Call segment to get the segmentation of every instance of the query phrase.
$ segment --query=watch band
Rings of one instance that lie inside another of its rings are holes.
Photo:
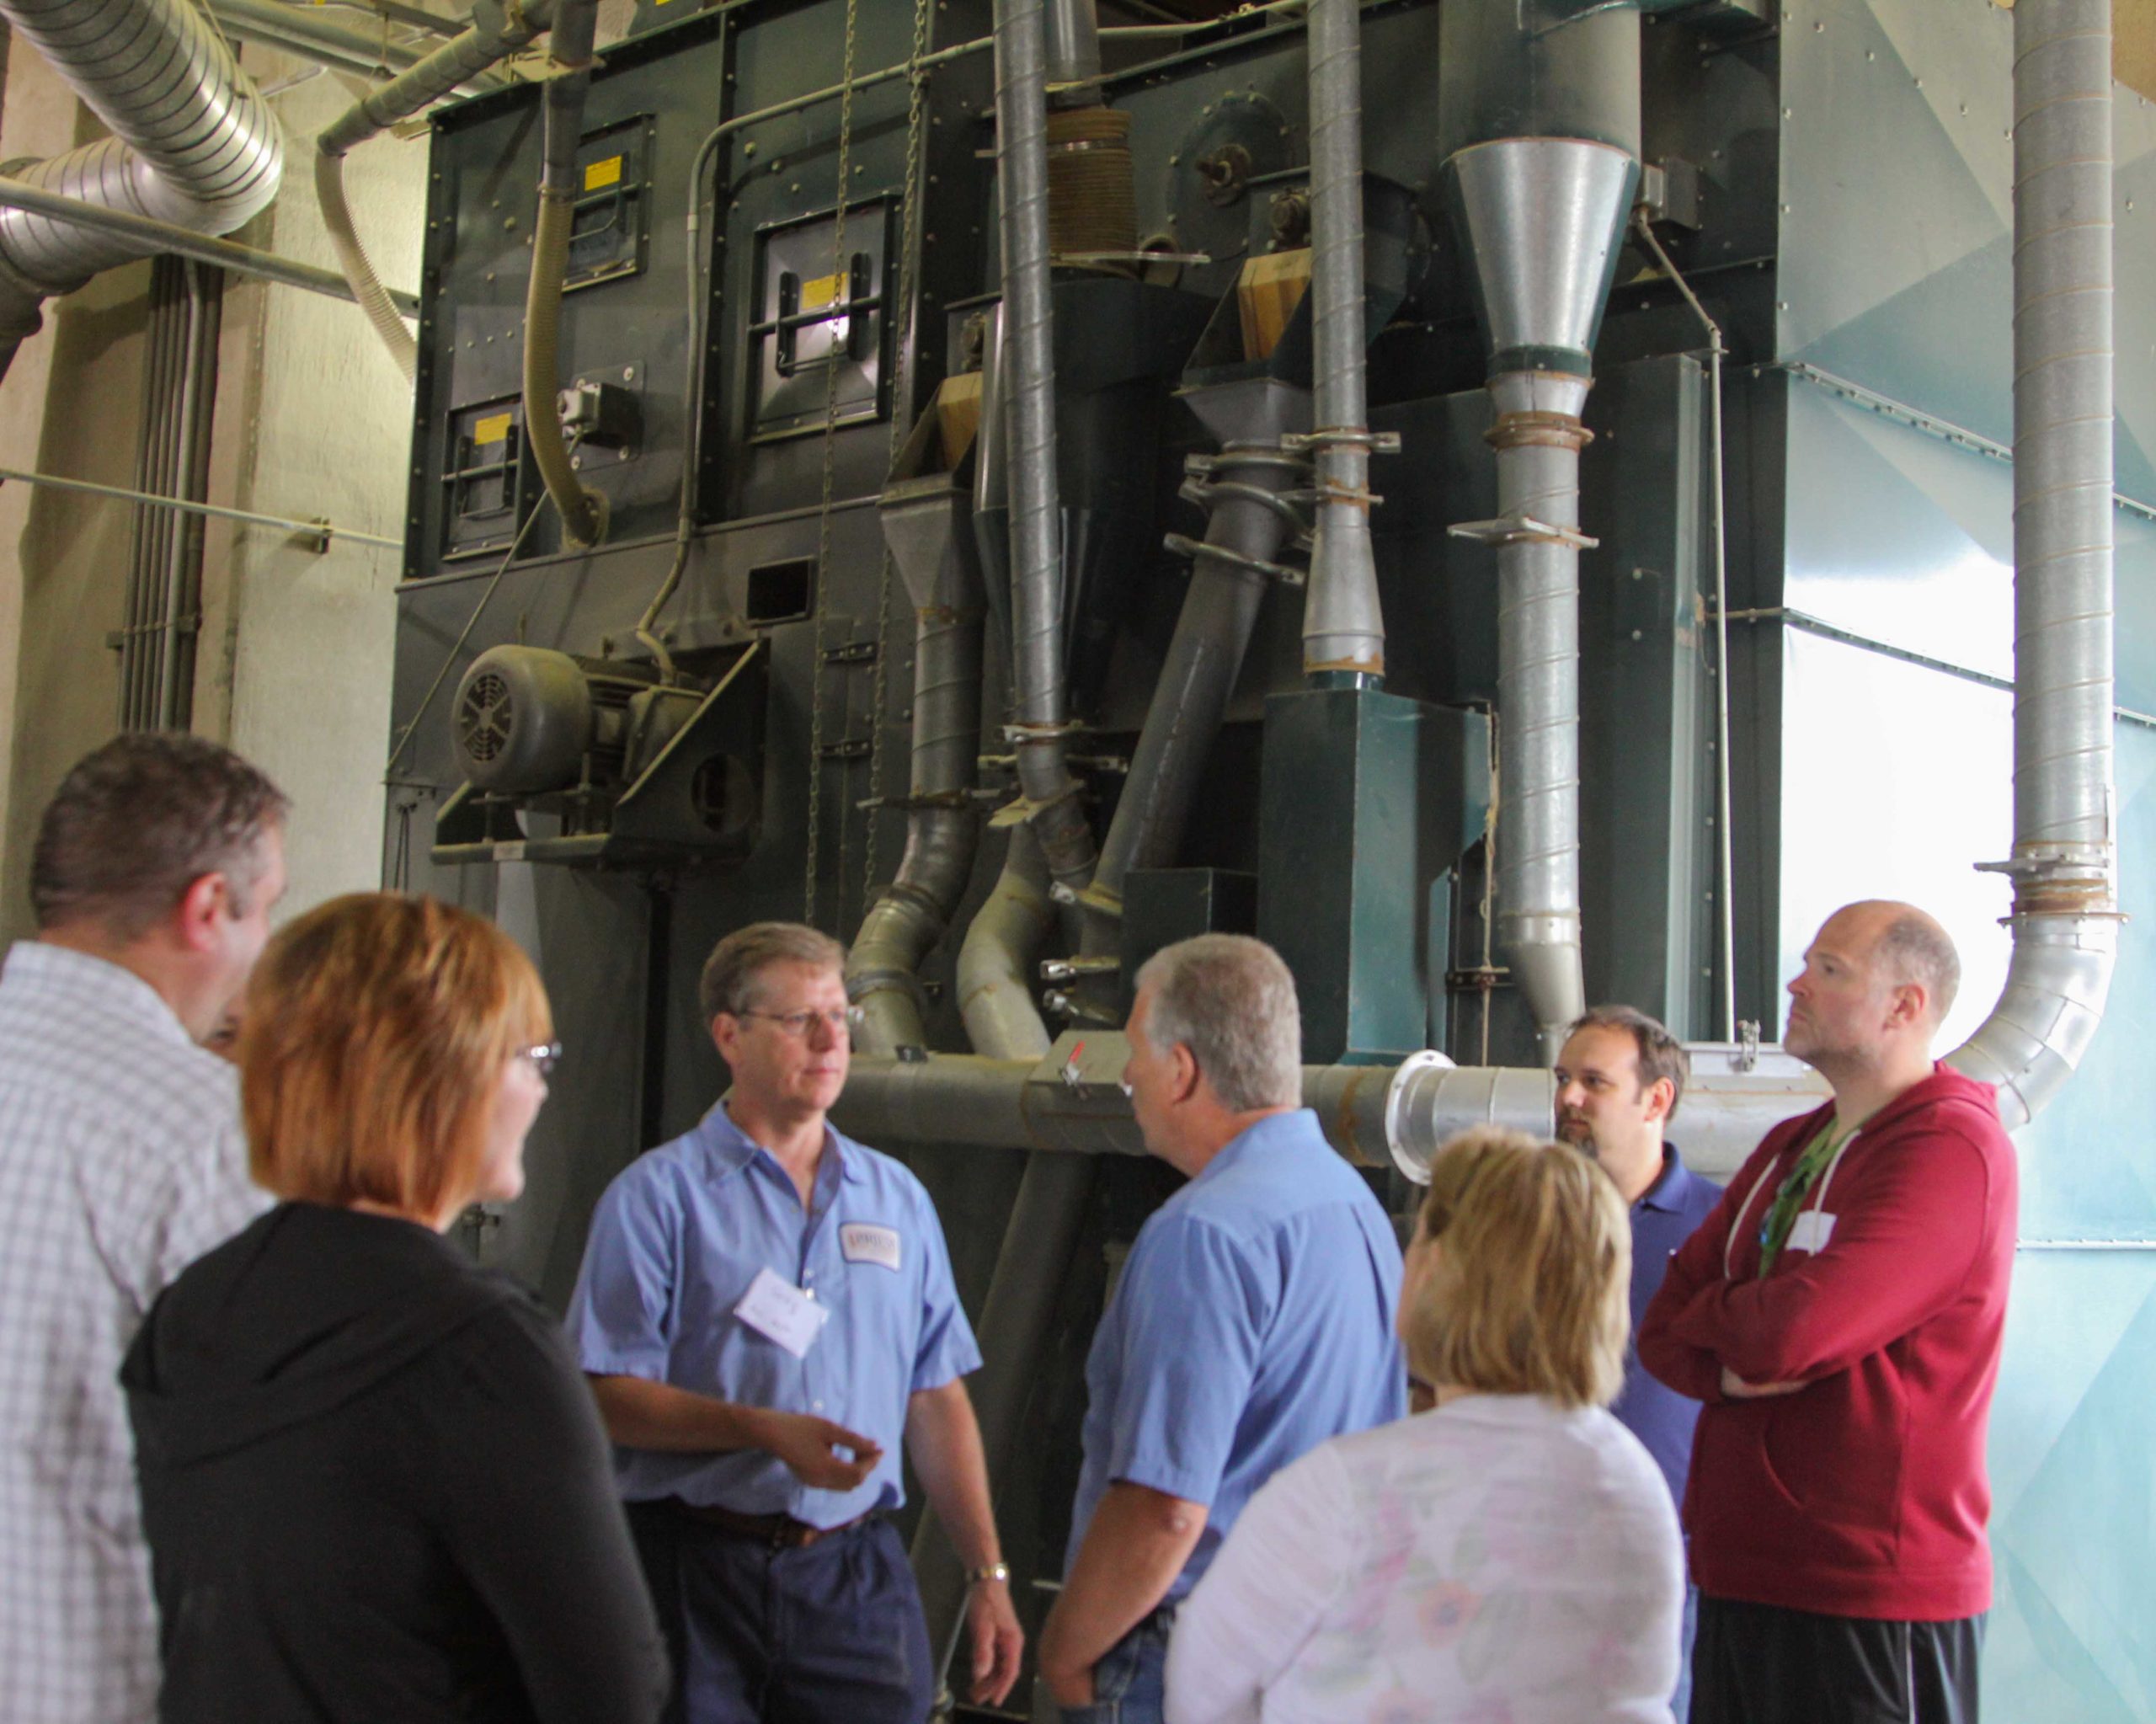
[[[967,1579],[969,1586],[988,1582],[1009,1583],[1011,1572],[1007,1565],[1001,1561],[985,1566],[968,1570]]]

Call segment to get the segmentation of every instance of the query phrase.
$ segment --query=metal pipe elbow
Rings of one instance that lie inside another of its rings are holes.
[[[2001,1120],[2010,1132],[2030,1122],[2063,1089],[2078,1067],[2100,1024],[2117,956],[2119,919],[2115,914],[2093,913],[2063,916],[2025,915],[2012,919],[2014,944],[2005,984],[1992,1013],[1964,1044],[1947,1056],[1947,1063],[1972,1078],[1995,1086]]]

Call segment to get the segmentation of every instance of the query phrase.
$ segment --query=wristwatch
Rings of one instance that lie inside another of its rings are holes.
[[[1011,1572],[1007,1564],[999,1561],[969,1570],[967,1575],[968,1585],[971,1586],[988,1582],[1009,1583]]]

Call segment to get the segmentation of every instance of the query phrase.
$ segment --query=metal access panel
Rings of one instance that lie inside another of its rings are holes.
[[[690,393],[687,356],[688,177],[697,147],[720,114],[728,37],[722,16],[692,19],[686,26],[611,48],[592,80],[578,154],[578,190],[560,318],[559,384],[604,380],[632,398],[636,437],[579,451],[579,478],[611,501],[610,544],[670,531],[676,511]],[[430,162],[405,578],[427,579],[482,551],[499,556],[531,514],[520,557],[542,558],[560,549],[559,526],[535,483],[520,486],[513,519],[488,518],[484,533],[456,516],[470,498],[453,478],[472,466],[465,443],[481,403],[510,408],[520,429],[525,317],[542,138],[537,86],[525,85],[453,106],[435,119]]]
[[[843,424],[887,416],[885,353],[891,220],[896,203],[887,197],[837,212],[797,219],[773,226],[758,235],[760,286],[756,319],[749,328],[750,366],[755,382],[750,435],[760,440],[822,430],[826,423]]]

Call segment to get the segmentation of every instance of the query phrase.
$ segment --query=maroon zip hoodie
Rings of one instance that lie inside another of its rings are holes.
[[[1671,1263],[1639,1329],[1638,1356],[1657,1379],[1705,1403],[1696,1431],[1684,1515],[1694,1581],[1710,1596],[1842,1616],[1948,1621],[1988,1610],[1992,1597],[1985,1427],[1999,1363],[2015,1234],[2017,1167],[1991,1088],[1941,1065],[1867,1121],[1804,1204],[1833,1220],[1801,1224],[1763,1280],[1759,1233],[1778,1186],[1833,1112],[1827,1107],[1772,1130]],[[1725,1399],[1719,1385],[1724,1365],[1748,1383],[1802,1382],[1796,1393],[1759,1399]]]

